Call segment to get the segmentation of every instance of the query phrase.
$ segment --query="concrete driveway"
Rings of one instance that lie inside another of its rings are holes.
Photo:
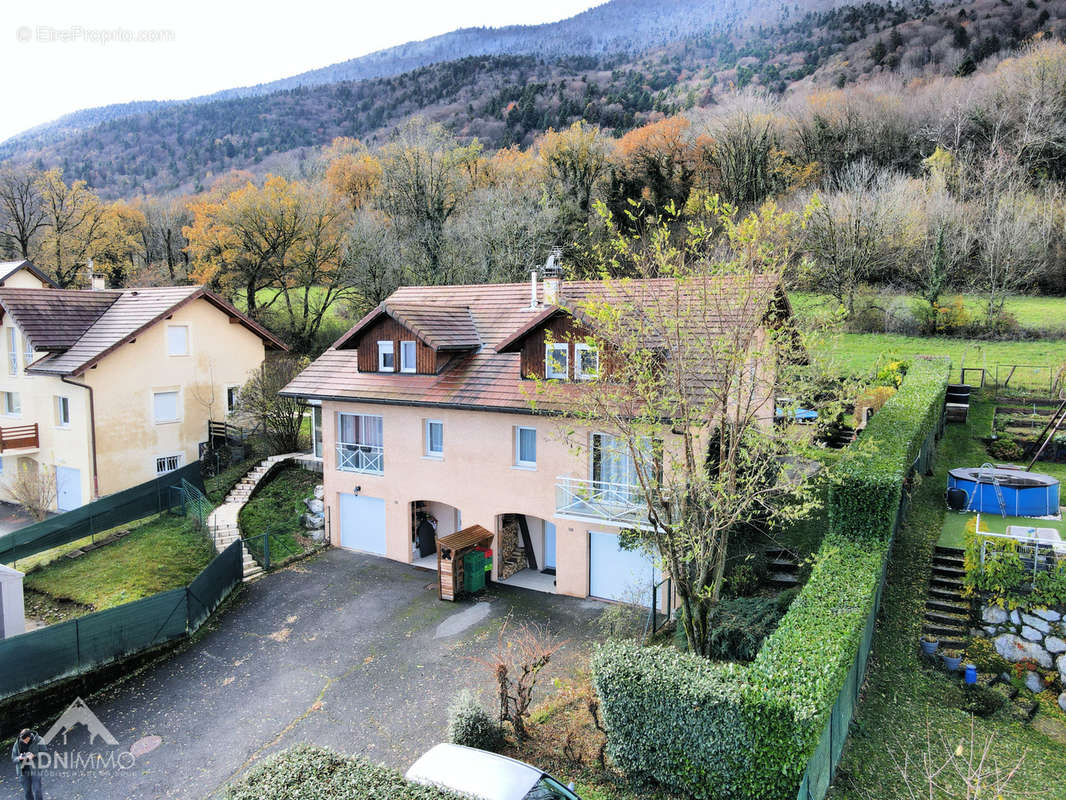
[[[469,657],[487,654],[504,619],[539,622],[571,642],[542,676],[546,692],[552,677],[571,669],[600,631],[594,623],[604,608],[602,603],[495,586],[478,602],[444,603],[437,600],[433,573],[374,557],[333,549],[251,584],[205,636],[175,656],[86,701],[117,741],[121,752],[145,737],[160,736],[161,745],[137,759],[133,768],[102,773],[91,771],[46,779],[45,796],[68,798],[202,798],[214,795],[222,785],[271,752],[303,741],[323,745],[405,769],[424,750],[445,737],[447,705],[460,687],[474,687],[492,708],[492,678]],[[0,769],[0,797],[18,797],[12,769]],[[88,747],[71,735],[71,750]]]

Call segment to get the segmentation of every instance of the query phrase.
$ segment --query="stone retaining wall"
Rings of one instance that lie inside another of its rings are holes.
[[[977,633],[985,635],[992,639],[997,652],[1005,659],[1011,662],[1030,660],[1039,665],[1043,671],[1048,672],[1058,669],[1061,687],[1066,688],[1066,610],[1062,609],[1019,611],[1006,611],[997,605],[982,605],[981,628]],[[1032,672],[1028,678],[1032,690],[1039,691],[1044,688],[1041,677]],[[1066,690],[1058,698],[1059,704],[1066,712]]]

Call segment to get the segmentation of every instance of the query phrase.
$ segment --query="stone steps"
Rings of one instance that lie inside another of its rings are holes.
[[[241,509],[250,499],[256,488],[266,475],[279,463],[290,460],[301,454],[286,454],[268,457],[255,466],[238,481],[226,496],[222,505],[213,511],[208,520],[213,530],[216,550],[220,552],[242,536],[237,520]],[[243,581],[250,581],[265,573],[249,552],[247,545],[242,545]],[[222,522],[218,521],[221,516],[228,521]]]
[[[967,646],[970,636],[970,623],[972,608],[970,600],[964,597],[962,579],[965,574],[962,558],[962,552],[954,548],[937,547],[932,558],[932,570],[927,591],[926,606],[923,621],[922,633],[938,640],[942,649],[961,649]]]

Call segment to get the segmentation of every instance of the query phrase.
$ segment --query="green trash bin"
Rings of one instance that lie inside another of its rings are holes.
[[[463,586],[465,592],[472,593],[482,591],[485,587],[485,556],[483,552],[476,550],[472,550],[464,555],[463,560],[464,571]]]

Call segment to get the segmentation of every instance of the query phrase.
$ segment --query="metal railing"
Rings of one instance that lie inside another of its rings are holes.
[[[668,577],[652,585],[651,604],[645,628],[644,639],[654,635],[670,622],[673,614],[673,594],[671,577]],[[664,585],[666,587],[665,598],[665,607],[662,611],[662,621],[659,620],[660,611],[658,607],[659,603],[659,592]]]
[[[1034,579],[1039,572],[1055,570],[1060,560],[1066,560],[1066,542],[1036,537],[986,532],[979,532],[981,548],[980,553],[980,563],[984,567],[989,551],[989,545],[992,544],[999,553],[1004,551],[995,540],[1014,543],[1017,547],[1015,551],[1025,568],[1032,572]]]
[[[305,550],[295,542],[290,533],[282,529],[275,529],[266,533],[243,537],[242,541],[255,561],[261,566],[265,572],[290,562],[293,558],[304,554]]]
[[[214,506],[206,496],[194,485],[187,480],[182,478],[179,484],[171,486],[170,491],[177,501],[171,503],[172,510],[177,506],[177,513],[190,519],[198,530],[202,531],[217,545],[214,529],[209,525],[209,519]]]
[[[383,474],[383,447],[370,445],[345,443],[338,443],[336,447],[337,461],[337,469],[344,471],[375,474]]]
[[[0,428],[0,453],[10,449],[33,448],[39,448],[39,428],[37,423],[27,425],[6,427]]]
[[[558,476],[556,486],[556,517],[598,520],[631,527],[649,529],[647,504],[639,487],[625,484],[581,479],[565,476]]]

